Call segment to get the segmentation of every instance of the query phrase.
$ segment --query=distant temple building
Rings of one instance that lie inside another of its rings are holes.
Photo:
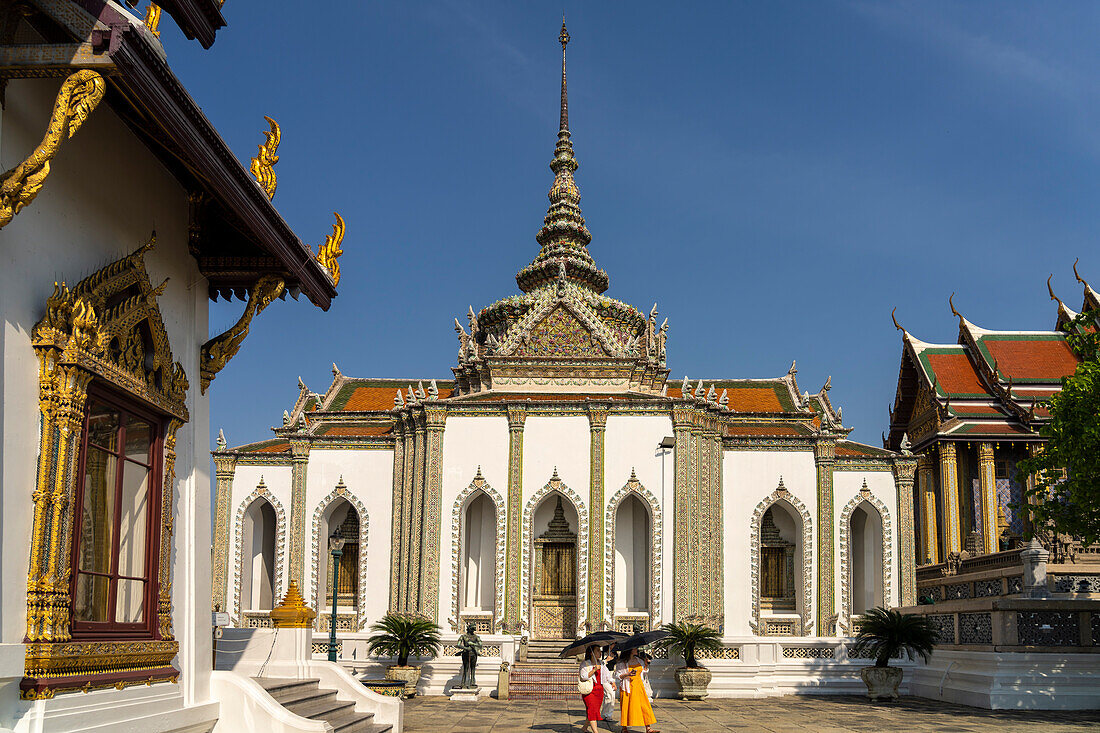
[[[1016,462],[1035,453],[1044,441],[1038,431],[1050,418],[1043,402],[1061,389],[1061,379],[1074,373],[1080,360],[1067,343],[1066,328],[1077,315],[1050,291],[1051,298],[1059,304],[1054,331],[993,331],[976,326],[951,307],[960,324],[957,344],[932,344],[916,338],[900,326],[903,344],[899,379],[886,445],[896,450],[909,449],[918,457],[918,478],[914,509],[920,526],[916,546],[920,565],[942,563],[954,553],[986,554],[1014,548],[1025,532],[1027,518],[1012,507],[1023,501],[1025,488],[1017,477]],[[1098,293],[1078,276],[1084,287],[1083,312],[1100,308]]]
[[[459,355],[450,380],[433,370],[409,379],[354,378],[333,367],[333,383],[321,394],[302,383],[274,438],[230,449],[221,438],[214,457],[217,473],[213,602],[241,626],[266,626],[270,609],[293,579],[314,608],[328,609],[335,597],[344,658],[350,658],[349,641],[388,611],[419,614],[438,621],[451,636],[471,622],[483,633],[559,640],[599,628],[649,628],[673,620],[703,621],[729,637],[831,636],[868,607],[915,602],[912,493],[915,458],[853,442],[825,387],[815,394],[799,392],[793,363],[788,373],[770,379],[669,379],[666,358],[667,321],[606,296],[610,278],[593,261],[574,174],[577,169],[569,127],[563,30],[560,126],[551,167],[554,176],[536,258],[515,276],[520,291],[455,321]],[[335,574],[329,563],[327,540],[334,533],[347,540]],[[823,651],[798,647],[796,654],[823,657]],[[328,628],[328,613],[320,614],[318,629]]]

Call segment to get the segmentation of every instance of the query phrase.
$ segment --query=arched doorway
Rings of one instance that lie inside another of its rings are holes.
[[[331,619],[331,610],[335,593],[338,611],[338,624],[342,615],[350,617],[348,621],[338,625],[338,629],[355,631],[354,619],[358,617],[360,516],[353,505],[345,499],[341,498],[331,502],[323,513],[319,540],[318,565],[320,585],[324,590],[319,599],[321,607],[319,614],[323,628],[327,629]],[[334,532],[344,541],[334,583],[332,560],[328,541]],[[351,626],[346,629],[341,626]]]
[[[258,498],[246,510],[243,520],[241,610],[267,611],[273,608],[275,599],[275,565],[277,522],[276,511],[265,498]]]
[[[614,545],[614,611],[616,616],[627,614],[649,614],[651,594],[650,584],[651,532],[651,523],[648,509],[636,494],[628,494],[615,510]]]
[[[496,554],[497,524],[496,507],[492,499],[483,492],[479,491],[470,498],[465,508],[462,527],[462,550],[459,595],[460,601],[460,617],[475,621],[487,616],[491,633],[496,594]]]
[[[534,572],[531,590],[532,606],[532,634],[535,639],[566,639],[575,637],[578,620],[578,517],[575,509],[559,492],[551,492],[537,507],[532,518],[534,538],[531,561]]]
[[[860,504],[852,511],[849,528],[851,547],[851,615],[857,616],[876,606],[885,605],[884,591],[883,542],[883,525],[881,516],[874,506],[865,501]]]

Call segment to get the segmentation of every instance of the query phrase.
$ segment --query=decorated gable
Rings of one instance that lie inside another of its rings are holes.
[[[606,351],[600,344],[596,336],[567,308],[559,304],[531,329],[515,351],[515,356],[604,358],[608,356]]]

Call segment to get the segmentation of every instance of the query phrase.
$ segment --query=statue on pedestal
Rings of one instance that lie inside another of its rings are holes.
[[[482,648],[482,642],[476,633],[474,624],[468,624],[465,633],[460,636],[457,643],[462,661],[462,670],[460,682],[458,687],[464,689],[471,689],[476,688],[475,671],[478,657]]]

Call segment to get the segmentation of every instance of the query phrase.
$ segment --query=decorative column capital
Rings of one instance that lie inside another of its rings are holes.
[[[831,437],[820,437],[814,441],[814,448],[815,462],[819,463],[830,463],[835,461],[836,455],[836,439]]]
[[[238,456],[234,454],[216,452],[212,454],[215,467],[216,479],[224,479],[231,478],[234,474]]]
[[[674,429],[679,430],[685,429],[689,430],[694,426],[696,410],[690,402],[687,403],[677,403],[672,406],[672,416]]]
[[[937,443],[937,448],[940,453],[940,457],[941,461],[946,460],[951,460],[957,458],[957,450],[954,442],[945,441]]]
[[[934,468],[935,462],[930,453],[927,452],[916,455],[917,463],[917,467],[918,471],[932,470]]]
[[[918,461],[908,457],[898,457],[894,459],[892,467],[895,479],[899,483],[913,483],[918,464]]]
[[[424,409],[426,428],[431,431],[443,431],[448,413],[446,406],[425,406]]]
[[[527,414],[527,410],[526,406],[520,405],[510,405],[506,407],[509,427],[510,430],[522,430],[524,425]]]
[[[592,431],[603,430],[606,426],[606,422],[610,406],[608,403],[590,403],[587,404],[587,413]]]
[[[978,455],[980,463],[993,463],[995,453],[993,444],[988,442],[983,442],[978,444]]]
[[[290,438],[290,443],[292,460],[299,461],[304,461],[308,460],[311,444],[309,439],[300,439]]]

